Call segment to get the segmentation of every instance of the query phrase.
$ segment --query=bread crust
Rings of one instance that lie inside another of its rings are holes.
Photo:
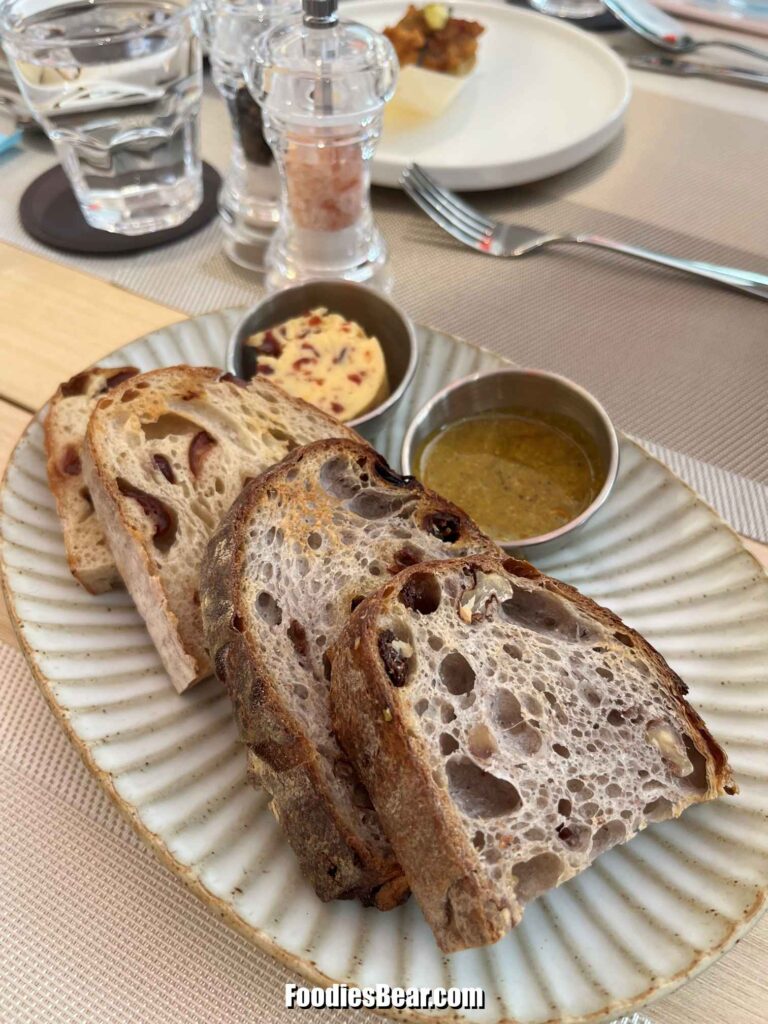
[[[331,706],[335,733],[366,786],[407,877],[442,950],[449,952],[495,942],[520,921],[523,907],[511,891],[504,900],[486,874],[450,795],[431,775],[428,751],[409,701],[407,687],[394,687],[383,669],[377,643],[378,624],[410,578],[425,571],[426,563],[408,569],[368,598],[354,612],[336,644],[332,657]],[[707,790],[673,808],[674,817],[690,804],[737,792],[725,755],[694,708],[685,701],[686,686],[652,646],[614,614],[565,584],[548,577],[525,562],[508,557],[502,560],[475,558],[429,564],[429,570],[437,575],[464,570],[506,574],[510,579],[525,578],[566,599],[587,616],[630,639],[636,651],[658,671],[658,680],[672,697],[688,735],[707,763]]]
[[[203,628],[199,609],[191,613],[195,621],[181,622],[174,609],[146,533],[133,524],[125,511],[126,499],[120,492],[115,474],[107,468],[107,460],[102,457],[104,446],[108,444],[110,411],[103,401],[98,403],[91,417],[83,449],[83,470],[95,508],[118,568],[176,689],[182,692],[211,673],[211,665],[202,643]],[[220,370],[209,367],[176,366],[158,369],[133,378],[116,388],[110,396],[112,407],[138,411],[149,421],[158,420],[167,410],[166,393],[194,399],[209,399],[208,388],[223,381],[234,387],[241,387],[270,395],[276,407],[290,408],[294,414],[303,414],[316,426],[327,427],[327,435],[354,436],[350,430],[320,411],[300,400],[291,398],[267,381],[237,382]],[[138,385],[161,383],[167,390],[137,391]]]
[[[101,396],[121,381],[139,373],[138,368],[128,366],[107,368],[96,366],[75,375],[59,386],[50,401],[44,425],[47,476],[61,522],[68,565],[75,579],[90,593],[99,594],[121,585],[122,581],[108,547],[104,533],[83,492],[82,447],[91,411]]]
[[[368,458],[372,462],[384,463],[381,457],[361,441],[333,439],[306,445],[246,486],[209,544],[201,576],[201,590],[207,641],[217,675],[228,687],[242,739],[248,746],[251,778],[266,789],[272,797],[272,809],[284,829],[306,875],[322,900],[355,897],[387,910],[406,896],[407,888],[395,856],[384,856],[355,832],[337,806],[320,769],[318,751],[281,698],[277,684],[248,633],[240,630],[249,617],[243,584],[247,533],[253,516],[267,491],[280,493],[285,475],[302,460],[313,460],[320,464],[330,457]],[[418,496],[421,517],[433,511],[450,512],[461,524],[462,535],[488,550],[497,550],[464,513],[414,482],[407,484]]]

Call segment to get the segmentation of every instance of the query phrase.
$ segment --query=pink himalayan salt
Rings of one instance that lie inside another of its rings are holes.
[[[285,156],[285,170],[289,205],[294,222],[299,228],[323,231],[336,231],[350,227],[357,221],[364,207],[364,163],[360,148],[357,144],[323,147],[289,143]]]

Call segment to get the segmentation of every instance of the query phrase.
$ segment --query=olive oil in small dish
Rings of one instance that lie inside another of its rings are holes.
[[[594,501],[606,479],[606,469],[594,439],[577,422],[557,413],[508,407],[450,422],[428,436],[416,453],[415,473],[425,485],[463,508],[485,532],[500,542],[519,542],[553,532],[577,518]]]

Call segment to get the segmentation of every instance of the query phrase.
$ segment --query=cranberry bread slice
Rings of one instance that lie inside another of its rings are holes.
[[[679,815],[689,805],[736,791],[725,755],[685,697],[686,686],[642,636],[577,591],[513,559],[470,559],[419,565],[406,570],[363,602],[351,617],[332,654],[331,717],[338,738],[367,789],[406,876],[442,950],[448,952],[495,942],[520,921],[526,903],[586,868],[596,856],[653,822]]]
[[[214,369],[177,366],[148,372],[125,382],[97,403],[89,424],[83,454],[83,473],[119,570],[176,689],[181,692],[208,674],[211,667],[204,645],[199,598],[199,568],[208,539],[246,481],[278,462],[292,449],[319,438],[355,435],[337,421],[259,378],[247,383]]]
[[[475,553],[494,553],[499,551],[460,510],[409,479],[395,474],[379,454],[360,442],[333,439],[306,446],[247,486],[210,543],[201,574],[202,606],[208,644],[218,675],[229,689],[248,754],[250,776],[271,794],[273,808],[307,876],[322,899],[358,897],[386,908],[404,895],[403,878],[368,798],[337,743],[330,724],[327,648],[336,638],[356,603],[405,566],[419,561]]]
[[[82,447],[89,419],[97,401],[109,391],[140,371],[133,367],[104,368],[95,367],[76,375],[60,385],[50,403],[44,429],[48,479],[62,527],[68,563],[72,573],[85,589],[94,594],[105,592],[120,584],[121,580],[82,475]]]

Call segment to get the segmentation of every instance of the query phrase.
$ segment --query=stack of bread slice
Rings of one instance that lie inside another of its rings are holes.
[[[361,442],[332,440],[311,444],[246,486],[209,544],[202,571],[203,617],[216,672],[231,694],[253,781],[264,787],[306,874],[322,899],[355,895],[388,908],[411,887],[444,951],[495,942],[519,921],[526,902],[584,869],[596,856],[653,822],[678,815],[689,805],[734,790],[725,756],[685,697],[685,686],[650,645],[613,615],[565,584],[546,578],[526,563],[507,558],[462,512],[393,470]]]
[[[207,638],[217,674],[229,688],[243,740],[247,744],[250,775],[272,795],[272,808],[321,899],[356,896],[384,907],[398,901],[406,889],[389,840],[352,765],[341,750],[332,729],[329,703],[330,651],[355,606],[407,566],[426,560],[494,553],[497,549],[459,509],[410,480],[395,474],[378,454],[361,442],[326,439],[299,450],[245,488],[211,542],[203,566],[201,591]]]
[[[528,901],[586,868],[594,858],[653,822],[677,816],[689,805],[736,791],[725,755],[685,697],[685,684],[643,638],[589,598],[506,555],[457,507],[393,471],[379,454],[342,424],[258,377],[248,383],[211,368],[179,366],[139,374],[132,368],[90,370],[62,386],[51,404],[46,430],[50,474],[73,574],[94,593],[123,580],[145,622],[170,678],[180,693],[214,670],[231,697],[251,780],[264,789],[306,876],[321,899],[356,898],[386,911],[414,893],[443,951],[495,942],[518,922]]]

